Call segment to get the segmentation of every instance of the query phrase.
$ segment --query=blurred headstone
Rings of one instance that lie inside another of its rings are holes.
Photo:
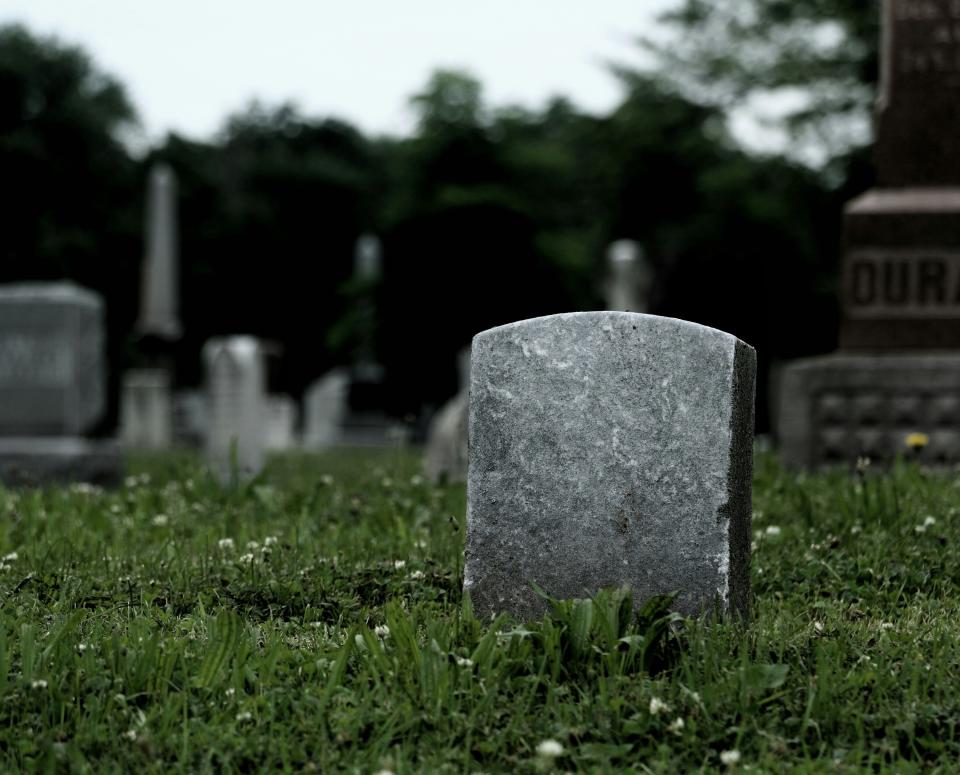
[[[428,431],[424,462],[424,470],[430,480],[436,482],[442,481],[459,482],[466,481],[468,458],[469,381],[470,377],[470,348],[465,348],[458,355],[459,392],[443,406],[432,420]]]
[[[208,434],[209,424],[209,403],[205,389],[188,389],[177,391],[173,396],[173,433],[175,443],[189,447],[203,447]]]
[[[251,336],[233,336],[208,341],[204,346],[203,355],[205,364],[210,420],[206,443],[208,462],[223,481],[229,481],[235,472],[240,477],[257,475],[263,467],[265,438],[266,354],[261,342]]]
[[[876,159],[879,185],[848,204],[845,210],[840,353],[786,366],[780,378],[777,432],[784,462],[795,467],[834,462],[852,462],[863,456],[886,461],[905,449],[904,441],[913,431],[925,435],[930,441],[919,453],[920,460],[943,463],[960,462],[960,420],[939,410],[960,396],[960,58],[960,5],[954,0],[896,0],[884,4],[881,90],[878,102]]]
[[[160,450],[169,448],[172,443],[173,425],[172,420],[173,414],[172,397],[169,372],[163,368],[130,370],[124,375],[122,385],[121,422],[121,438],[125,447],[134,449]]]
[[[67,282],[0,285],[0,476],[6,483],[37,484],[54,481],[87,481],[106,484],[119,480],[122,467],[117,443],[113,440],[83,438],[101,419],[105,410],[106,380],[104,318],[103,302],[98,294]]]
[[[341,443],[341,430],[349,408],[348,401],[350,379],[347,369],[333,369],[309,386],[304,397],[305,422],[304,433],[304,445],[306,449],[317,450],[330,448]]]
[[[265,446],[268,451],[284,451],[293,449],[298,446],[296,429],[297,419],[297,405],[293,398],[287,395],[269,395],[266,399],[265,411],[266,415],[265,422]]]
[[[652,269],[647,261],[642,247],[638,242],[624,239],[612,242],[607,251],[607,275],[605,283],[606,306],[610,311],[648,312],[650,288],[653,280]]]
[[[480,616],[506,611],[520,618],[536,617],[548,607],[533,587],[534,583],[554,598],[584,597],[606,587],[630,586],[637,606],[650,596],[676,593],[674,609],[692,616],[718,607],[744,615],[748,613],[754,392],[756,352],[730,334],[683,321],[629,312],[564,313],[520,322],[478,333],[472,346],[465,588]]]
[[[374,234],[361,234],[356,243],[354,261],[354,273],[356,278],[368,281],[373,281],[380,278],[382,271],[382,249],[380,239]]]

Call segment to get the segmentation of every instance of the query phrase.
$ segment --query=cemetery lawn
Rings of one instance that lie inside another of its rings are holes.
[[[787,475],[767,456],[758,457],[754,494],[753,621],[744,629],[734,623],[669,622],[655,603],[633,618],[616,592],[558,609],[535,623],[478,622],[461,596],[464,487],[434,487],[420,478],[415,454],[390,452],[276,458],[261,479],[239,489],[221,489],[188,455],[135,460],[126,486],[112,492],[83,487],[18,492],[0,489],[0,770],[189,772],[251,770],[390,772],[705,771],[957,771],[960,750],[960,478],[899,463],[891,473]]]

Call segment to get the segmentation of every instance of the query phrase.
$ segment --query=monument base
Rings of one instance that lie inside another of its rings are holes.
[[[115,486],[120,484],[123,474],[123,463],[118,442],[112,439],[88,439],[77,437],[0,437],[0,481],[9,486],[39,486],[77,482],[84,482],[104,486]]]
[[[927,443],[910,451],[918,461],[933,464],[950,464],[960,462],[960,354],[946,353],[905,354],[835,354],[798,361],[784,367],[779,377],[776,427],[781,459],[787,467],[814,467],[831,464],[852,463],[862,456],[881,463],[909,451],[906,442],[907,435],[918,433],[926,437]]]

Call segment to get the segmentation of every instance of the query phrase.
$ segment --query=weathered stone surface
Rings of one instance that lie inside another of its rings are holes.
[[[943,464],[960,460],[960,353],[877,355],[836,353],[831,355],[794,362],[784,368],[780,380],[777,432],[784,464],[791,467],[814,467],[824,464],[852,464],[862,455],[876,462],[889,462],[897,453],[906,453],[905,440],[910,433],[924,433],[930,444],[912,454],[923,463]]]
[[[103,303],[96,293],[65,282],[61,283],[29,283],[0,286],[0,435],[78,435],[90,430],[102,416],[105,408],[105,381]]]
[[[718,605],[746,615],[748,607],[755,351],[727,333],[678,320],[632,313],[600,312],[563,314],[519,322],[480,333],[473,340],[470,397],[470,439],[465,586],[480,614],[507,611],[526,619],[547,608],[530,585],[535,583],[556,598],[584,597],[604,587],[630,586],[637,605],[650,595],[676,592],[675,609],[693,615]]]

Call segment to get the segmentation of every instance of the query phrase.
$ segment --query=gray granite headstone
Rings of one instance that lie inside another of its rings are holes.
[[[29,283],[0,286],[0,480],[9,485],[42,485],[54,482],[85,481],[103,484],[117,483],[123,473],[118,443],[111,439],[91,439],[83,437],[101,420],[105,407],[104,311],[102,299],[94,292],[66,282],[56,283]]]
[[[538,615],[548,607],[532,588],[534,583],[555,598],[583,597],[606,587],[630,586],[637,606],[650,595],[676,593],[675,609],[691,616],[718,607],[744,615],[748,614],[755,351],[728,333],[678,320],[635,313],[596,312],[563,314],[518,322],[479,333],[472,341],[470,427],[465,587],[482,616],[504,611],[525,619]]]
[[[206,440],[206,450],[208,461],[223,481],[229,481],[234,476],[234,466],[239,476],[255,476],[263,469],[265,449],[266,350],[262,342],[252,336],[232,336],[209,340],[203,347],[210,414],[209,429]]]
[[[93,292],[67,282],[59,283],[29,283],[0,286],[0,435],[78,435],[87,431],[102,417],[105,407],[105,373],[102,299]]]

